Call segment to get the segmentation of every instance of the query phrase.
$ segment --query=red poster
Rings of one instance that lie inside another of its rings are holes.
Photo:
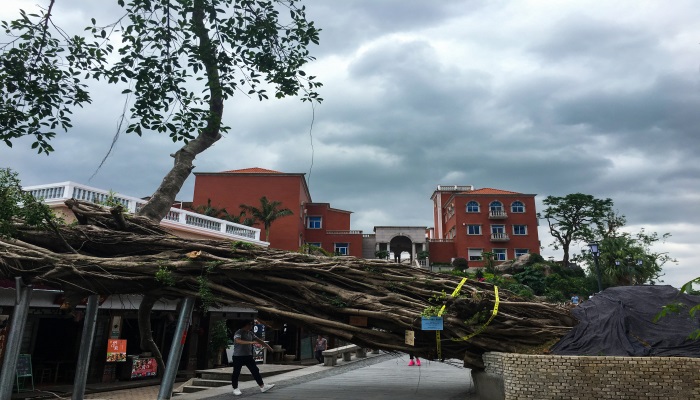
[[[133,361],[131,376],[131,378],[139,378],[157,376],[157,363],[155,358],[134,358]]]
[[[127,341],[119,339],[108,339],[107,356],[107,362],[126,362],[126,353]]]

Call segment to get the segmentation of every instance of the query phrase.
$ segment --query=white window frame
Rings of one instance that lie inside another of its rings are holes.
[[[511,212],[514,213],[524,213],[525,211],[525,206],[523,202],[518,200],[515,200],[511,205]],[[521,211],[517,211],[516,208],[516,203],[519,203],[519,207],[518,205],[517,207],[521,209]]]
[[[334,254],[347,255],[349,255],[349,251],[350,243],[346,242],[337,242],[339,243],[334,243]],[[344,252],[339,250],[344,249]],[[338,246],[340,245],[345,245],[343,246]]]
[[[513,231],[513,235],[527,235],[528,233],[527,225],[519,224],[517,224],[512,226]],[[523,227],[524,229],[524,233],[519,233],[516,231],[516,227]]]
[[[492,249],[493,259],[496,261],[506,261],[507,259],[507,249],[505,248],[496,248]]]
[[[467,213],[479,213],[480,211],[480,206],[478,202],[474,201],[469,201],[466,205],[466,207],[465,208]],[[476,204],[476,211],[469,211],[470,205],[472,203]]]
[[[515,258],[517,258],[523,255],[528,254],[530,253],[529,249],[521,249],[515,248],[517,249],[514,249]]]
[[[480,224],[468,224],[467,227],[467,235],[482,235],[482,231],[481,226]],[[476,228],[477,232],[475,233],[470,233],[470,228]]]
[[[322,229],[323,223],[323,217],[321,216],[307,216],[306,219],[306,228],[309,229]],[[316,222],[316,218],[318,221],[318,227],[312,227],[311,224],[312,221]]]
[[[490,226],[491,234],[501,234],[505,235],[506,231],[505,230],[505,225],[503,224],[495,224]]]
[[[468,251],[468,260],[471,261],[479,261],[483,260],[483,249],[481,248],[469,248]]]
[[[493,212],[496,211],[501,212],[505,212],[505,210],[503,206],[503,203],[497,200],[495,200],[490,203],[489,204],[489,210]],[[498,204],[498,206],[495,206],[495,204]]]

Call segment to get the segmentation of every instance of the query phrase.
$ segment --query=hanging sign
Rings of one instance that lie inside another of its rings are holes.
[[[414,346],[415,336],[415,332],[411,330],[406,330],[405,333],[405,344],[412,346]]]
[[[422,317],[421,321],[422,323],[422,330],[431,331],[439,331],[443,330],[443,318],[441,317],[431,316],[433,317]]]
[[[127,340],[117,339],[108,339],[107,356],[107,362],[126,362],[126,354]]]

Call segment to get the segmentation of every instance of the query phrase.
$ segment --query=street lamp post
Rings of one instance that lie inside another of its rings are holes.
[[[593,255],[595,267],[596,269],[597,281],[599,292],[602,292],[601,272],[600,271],[598,255],[599,257],[599,247],[598,243],[594,242],[590,242],[592,243],[588,243],[588,245],[590,249],[591,254]]]

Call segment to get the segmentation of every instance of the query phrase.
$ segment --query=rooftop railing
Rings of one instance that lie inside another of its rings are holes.
[[[61,202],[73,198],[99,204],[104,204],[111,200],[123,205],[130,213],[137,213],[148,201],[145,200],[87,186],[72,182],[59,183],[24,187],[25,191],[32,194],[36,198],[48,202]],[[175,227],[180,226],[192,228],[205,232],[217,233],[229,237],[233,240],[242,240],[266,246],[266,242],[260,242],[260,229],[255,228],[177,208],[171,208],[161,223]]]

